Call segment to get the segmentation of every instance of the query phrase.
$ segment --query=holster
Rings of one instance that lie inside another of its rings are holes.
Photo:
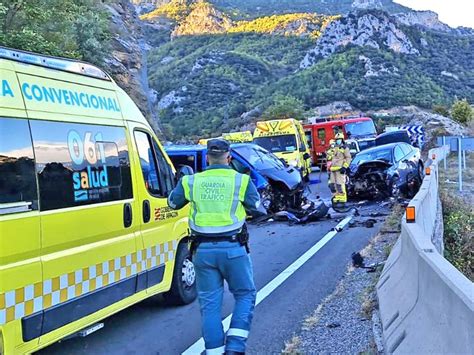
[[[248,231],[247,226],[245,223],[241,230],[237,235],[237,239],[240,245],[245,247],[247,253],[250,253],[249,242],[249,236],[250,238]]]
[[[233,237],[208,237],[193,235],[193,234],[189,237],[188,241],[190,254],[190,260],[192,261],[194,255],[199,246],[203,242],[217,242],[230,241],[237,242],[246,249],[247,253],[250,253],[249,243],[249,235],[248,230],[245,224],[244,225],[239,233]]]

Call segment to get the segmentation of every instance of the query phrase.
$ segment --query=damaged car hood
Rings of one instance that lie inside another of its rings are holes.
[[[287,168],[285,169],[263,169],[259,170],[259,173],[266,178],[275,181],[280,182],[286,185],[289,190],[294,190],[298,188],[302,181],[301,175],[297,169],[291,168]]]
[[[361,165],[351,167],[351,172],[350,176],[355,177],[366,174],[366,173],[377,172],[385,171],[386,170],[392,166],[392,164],[386,161],[382,160],[372,160],[374,161],[369,161],[359,164]]]

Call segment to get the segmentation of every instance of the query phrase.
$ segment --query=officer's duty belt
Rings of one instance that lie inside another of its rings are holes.
[[[194,235],[193,240],[199,243],[206,243],[225,242],[239,242],[237,235],[232,235],[234,236],[221,236],[217,237],[199,236],[195,236]]]

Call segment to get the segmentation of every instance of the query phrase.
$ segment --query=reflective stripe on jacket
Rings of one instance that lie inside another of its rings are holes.
[[[337,146],[333,148],[332,149],[331,154],[332,158],[331,171],[337,171],[341,169],[342,167],[347,168],[348,168],[350,164],[352,159],[349,148],[345,146]]]
[[[244,225],[246,214],[243,204],[247,187],[249,183],[249,176],[242,174],[230,169],[212,169],[193,175],[183,177],[182,181],[185,197],[191,204],[189,219],[189,225],[192,230],[201,234],[219,234],[240,229]]]

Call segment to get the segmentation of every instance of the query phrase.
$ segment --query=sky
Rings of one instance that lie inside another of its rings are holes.
[[[474,0],[393,0],[398,3],[416,10],[431,10],[437,12],[441,21],[452,27],[464,26],[474,28]]]

